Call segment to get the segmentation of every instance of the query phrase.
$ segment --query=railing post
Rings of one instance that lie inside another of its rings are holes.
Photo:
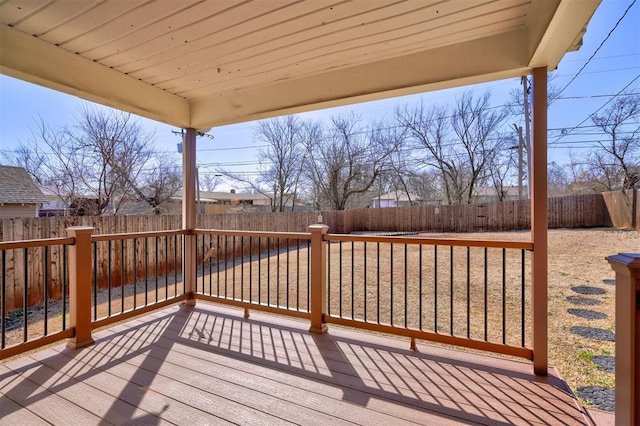
[[[326,249],[323,237],[328,231],[328,226],[323,224],[315,224],[308,227],[311,237],[310,275],[311,279],[310,301],[311,325],[309,331],[317,333],[323,333],[327,331],[327,326],[324,322],[324,310],[326,306]]]
[[[640,424],[640,351],[640,253],[620,253],[607,258],[616,275],[615,331],[615,425],[633,425]]]
[[[69,246],[69,298],[70,326],[75,328],[74,337],[68,342],[67,346],[72,349],[78,349],[93,344],[91,318],[91,290],[92,260],[91,237],[94,227],[67,227],[67,236],[75,238],[75,244]]]

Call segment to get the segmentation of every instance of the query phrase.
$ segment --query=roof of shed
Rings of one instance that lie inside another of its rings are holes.
[[[47,201],[47,199],[38,186],[31,178],[26,170],[21,167],[8,166],[0,165],[0,203],[7,204],[25,204],[42,203]]]

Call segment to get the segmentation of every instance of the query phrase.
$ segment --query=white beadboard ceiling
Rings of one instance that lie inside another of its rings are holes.
[[[578,47],[586,25],[600,0],[245,0],[0,0],[0,69],[2,73],[180,127],[202,128],[289,113],[419,92],[528,74],[533,67],[546,66],[553,70],[565,53]]]

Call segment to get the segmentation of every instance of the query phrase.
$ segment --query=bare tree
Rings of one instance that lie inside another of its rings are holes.
[[[368,191],[374,184],[382,172],[387,169],[389,156],[396,146],[395,141],[388,139],[379,131],[374,128],[368,130],[361,126],[359,118],[353,115],[345,117],[333,117],[329,130],[314,144],[307,144],[307,153],[308,159],[306,168],[309,179],[312,183],[319,204],[335,210],[343,210],[349,208],[354,199]]]
[[[396,116],[398,121],[418,147],[426,151],[426,156],[422,158],[424,165],[438,170],[443,183],[447,200],[449,204],[472,203],[475,188],[486,182],[490,175],[490,165],[499,151],[505,148],[504,138],[499,132],[499,128],[506,116],[506,111],[490,107],[490,96],[488,92],[478,98],[471,92],[465,92],[457,99],[455,104],[451,109],[441,106],[425,107],[422,103],[415,107],[397,111]]]
[[[292,210],[301,183],[302,171],[306,155],[306,145],[313,144],[319,133],[316,123],[304,122],[296,116],[291,115],[267,120],[259,122],[254,134],[255,139],[268,146],[257,153],[261,166],[257,175],[244,175],[221,169],[220,173],[231,179],[248,185],[255,191],[271,198],[272,211],[285,211],[288,201],[291,201]]]
[[[609,108],[600,115],[593,115],[592,121],[606,136],[606,140],[598,141],[599,149],[593,151],[589,157],[589,162],[594,169],[598,170],[603,184],[607,190],[624,189],[632,189],[640,180],[640,128],[637,121],[640,116],[640,94],[628,93],[620,96],[615,99]]]
[[[444,194],[441,176],[438,171],[431,169],[425,170],[413,170],[408,176],[407,183],[409,191],[418,196],[425,202],[440,203],[444,200]]]
[[[146,134],[131,115],[121,112],[83,108],[76,124],[57,130],[50,127],[42,120],[38,123],[31,142],[20,146],[13,162],[24,166],[41,183],[49,187],[72,206],[77,206],[85,214],[102,214],[108,211],[115,213],[126,199],[137,199],[145,201],[155,208],[171,196],[180,185],[180,173],[171,163],[170,159],[158,157],[153,153],[153,135]]]

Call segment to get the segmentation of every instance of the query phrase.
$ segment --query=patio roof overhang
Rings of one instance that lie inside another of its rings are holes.
[[[579,46],[587,23],[600,0],[496,0],[392,1],[388,0],[344,1],[340,0],[184,1],[109,0],[88,2],[45,0],[10,0],[0,3],[0,69],[1,73],[175,126],[203,130],[216,126],[278,115],[457,86],[528,74],[536,67],[555,68],[565,53]]]

